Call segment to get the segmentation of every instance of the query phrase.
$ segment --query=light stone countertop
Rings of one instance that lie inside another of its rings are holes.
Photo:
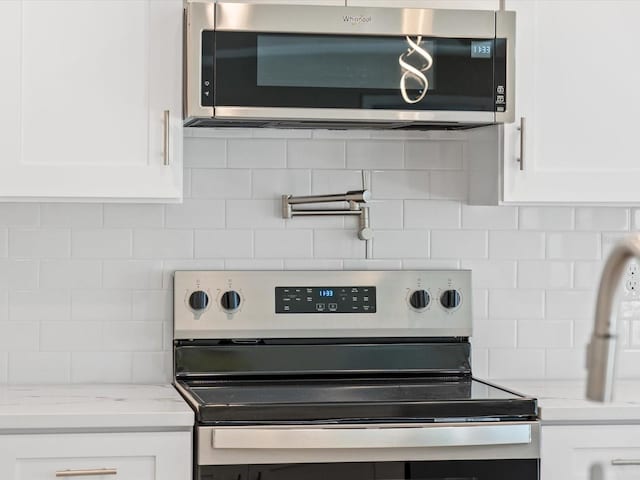
[[[590,423],[613,424],[640,424],[640,381],[619,380],[615,383],[614,392],[614,401],[610,403],[602,403],[589,401],[585,397],[585,381],[577,380],[566,381],[562,380],[496,380],[494,383],[517,392],[538,398],[539,414],[543,424],[586,424]]]
[[[0,386],[0,433],[6,433],[28,431],[133,431],[152,430],[163,431],[192,429],[194,422],[194,412],[171,385],[130,385],[104,384],[102,385],[50,385]]]

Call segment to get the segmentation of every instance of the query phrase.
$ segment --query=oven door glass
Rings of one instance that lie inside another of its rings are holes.
[[[484,39],[366,36],[230,32],[203,32],[203,80],[213,82],[215,106],[413,110],[444,110],[490,112],[504,110],[504,88],[506,41],[501,39]],[[213,106],[214,100],[211,96],[202,100]]]
[[[539,461],[535,459],[502,459],[500,460],[460,460],[405,462],[322,463],[233,466],[200,466],[198,480],[366,480],[534,480],[539,480]]]

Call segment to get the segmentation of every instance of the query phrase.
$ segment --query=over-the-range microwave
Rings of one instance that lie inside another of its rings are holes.
[[[190,0],[186,3],[185,126],[235,126],[359,128],[460,128],[514,121],[515,59],[515,12],[505,11],[458,10],[224,3],[199,0]]]

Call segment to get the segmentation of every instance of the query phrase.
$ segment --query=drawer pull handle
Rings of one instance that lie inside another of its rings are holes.
[[[163,113],[164,122],[163,127],[163,164],[167,167],[170,163],[169,151],[170,145],[169,143],[170,139],[170,111],[166,109]]]
[[[625,466],[640,465],[640,459],[615,459],[611,461],[611,465],[616,466]]]
[[[526,121],[525,117],[520,117],[520,125],[516,128],[520,133],[520,147],[519,156],[516,161],[520,163],[520,170],[523,171],[525,167],[524,164],[525,158],[525,129]]]
[[[111,475],[117,475],[117,469],[111,468],[105,468],[101,469],[97,469],[75,470],[66,470],[56,471],[55,477],[71,477],[88,476]]]

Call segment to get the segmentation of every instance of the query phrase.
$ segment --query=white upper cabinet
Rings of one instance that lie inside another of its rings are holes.
[[[508,202],[537,203],[549,202],[562,203],[640,203],[640,156],[637,146],[640,104],[640,63],[636,61],[640,42],[640,2],[611,0],[589,1],[561,0],[548,1],[530,0],[507,0],[506,9],[517,11],[516,72],[516,124],[506,125],[503,173],[503,201]],[[516,128],[521,117],[525,118],[522,171],[518,160],[520,156],[520,133]]]
[[[0,2],[0,60],[4,66],[0,81],[0,199],[34,199],[39,198],[83,200],[127,199],[136,201],[180,199],[182,190],[182,52],[182,0],[85,0],[81,1],[43,0],[6,1]]]

